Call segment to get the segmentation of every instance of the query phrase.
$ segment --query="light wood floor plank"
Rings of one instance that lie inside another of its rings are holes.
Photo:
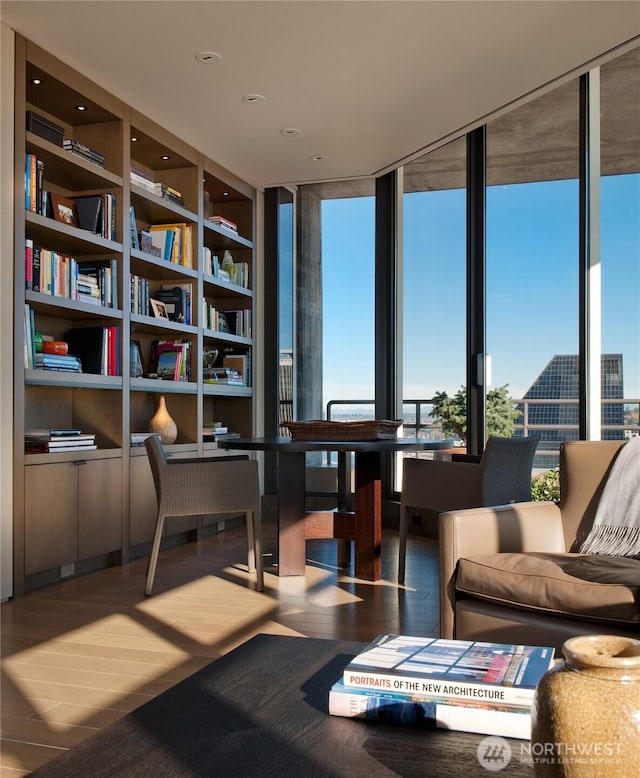
[[[383,580],[374,583],[359,581],[347,570],[336,569],[335,543],[328,541],[308,542],[306,576],[280,579],[274,566],[267,566],[264,593],[256,592],[255,579],[238,560],[244,559],[245,533],[242,528],[161,552],[153,597],[143,597],[146,559],[135,560],[126,567],[111,568],[56,584],[2,605],[2,750],[0,754],[0,778],[22,778],[69,747],[106,726],[256,634],[263,633],[369,641],[382,631],[434,636],[438,629],[438,590],[437,545],[411,537],[408,546],[406,587],[397,586],[397,536],[386,532],[383,541]],[[275,526],[264,524],[266,559],[271,561],[275,544]]]

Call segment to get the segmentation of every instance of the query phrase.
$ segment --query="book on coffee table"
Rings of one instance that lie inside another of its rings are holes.
[[[530,708],[538,681],[554,662],[554,648],[546,647],[381,634],[352,660],[344,670],[342,681],[351,690],[369,690],[407,694],[418,694],[436,701],[472,702],[498,705],[517,705]]]
[[[448,700],[437,701],[425,696],[349,688],[338,680],[331,688],[329,695],[329,711],[331,715],[375,721],[406,724],[431,729],[436,728],[522,739],[531,739],[531,707],[452,702]]]

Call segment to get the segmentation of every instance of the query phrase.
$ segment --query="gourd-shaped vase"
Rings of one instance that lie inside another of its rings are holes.
[[[547,672],[538,684],[533,704],[531,754],[537,776],[552,778],[635,778],[640,775],[640,640],[628,637],[605,635],[588,635],[568,639],[561,649],[565,659]]]
[[[157,407],[155,412],[149,423],[149,431],[156,433],[160,436],[162,443],[166,445],[174,443],[177,437],[177,426],[175,422],[168,412],[164,395],[158,395]]]

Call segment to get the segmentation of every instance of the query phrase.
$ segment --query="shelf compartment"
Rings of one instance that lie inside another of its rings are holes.
[[[136,382],[141,381],[146,383],[163,384],[164,386],[158,390],[132,393],[130,405],[130,432],[148,431],[150,421],[156,410],[157,394],[165,395],[166,408],[175,422],[178,430],[178,436],[174,445],[193,445],[197,443],[197,398],[194,384],[194,390],[192,394],[173,392],[166,387],[173,382],[163,381],[150,381],[143,379],[135,379]],[[146,450],[142,447],[134,447],[134,451],[140,448]]]
[[[251,395],[240,395],[236,393],[226,393],[210,394],[206,393],[203,402],[203,422],[221,421],[230,433],[238,433],[243,436],[251,436],[252,430]],[[206,441],[205,445],[217,445],[212,441]]]
[[[252,242],[238,234],[238,235],[229,230],[225,229],[205,220],[204,223],[205,232],[204,236],[205,244],[217,249],[252,249]]]
[[[66,189],[78,192],[89,190],[116,188],[121,189],[123,185],[123,180],[121,176],[81,158],[30,132],[26,132],[26,149],[28,153],[34,153],[38,158],[43,160],[46,179],[55,182],[63,182]]]
[[[134,207],[137,220],[151,224],[166,222],[197,222],[198,218],[197,214],[167,199],[155,195],[131,183],[131,200]]]
[[[109,391],[122,388],[122,379],[114,377],[105,377],[82,374],[69,374],[81,380],[72,385],[67,384],[63,375],[57,383],[28,383],[25,392],[25,429],[81,429],[83,433],[95,433],[98,450],[109,450],[113,455],[113,449],[122,449],[122,410],[121,395],[119,391]],[[93,452],[66,452],[70,455],[93,453]],[[28,371],[33,372],[55,372],[53,371]]]

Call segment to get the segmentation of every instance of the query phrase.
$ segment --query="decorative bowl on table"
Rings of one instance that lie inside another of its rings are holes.
[[[290,431],[292,439],[297,440],[324,441],[360,441],[390,439],[395,439],[404,420],[369,420],[345,422],[339,421],[314,420],[295,422],[286,422],[282,425]]]

